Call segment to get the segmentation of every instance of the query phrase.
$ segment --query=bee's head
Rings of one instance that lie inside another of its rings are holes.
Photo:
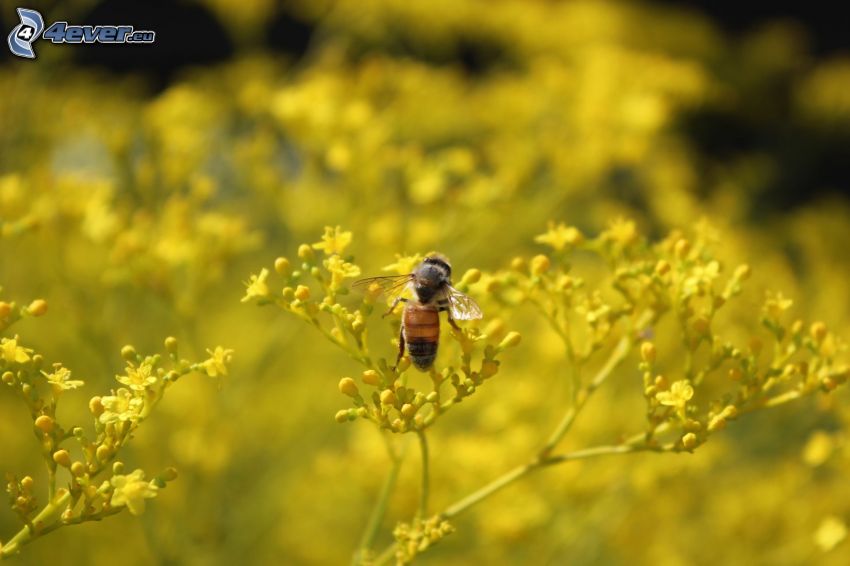
[[[451,268],[446,258],[439,255],[432,255],[425,258],[414,271],[414,278],[415,290],[421,301],[426,302],[434,295],[439,288],[446,284],[450,284]]]

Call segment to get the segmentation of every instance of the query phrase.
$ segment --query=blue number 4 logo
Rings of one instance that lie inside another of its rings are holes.
[[[17,8],[17,12],[19,16],[21,23],[13,28],[8,37],[8,44],[12,53],[20,57],[31,58],[36,58],[36,56],[31,44],[40,36],[44,28],[44,22],[41,14],[37,11],[24,8]]]

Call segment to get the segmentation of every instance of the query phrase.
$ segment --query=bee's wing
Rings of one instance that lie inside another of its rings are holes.
[[[351,287],[357,287],[367,289],[373,284],[378,284],[381,288],[383,293],[389,297],[392,298],[402,293],[413,278],[413,274],[380,276],[361,279],[353,283]]]
[[[450,285],[447,287],[445,295],[449,303],[449,308],[452,318],[458,320],[473,320],[483,318],[483,313],[475,300]]]

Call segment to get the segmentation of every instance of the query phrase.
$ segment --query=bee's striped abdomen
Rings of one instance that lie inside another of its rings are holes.
[[[412,362],[417,368],[424,371],[433,365],[437,353],[439,337],[439,316],[436,307],[428,305],[415,304],[408,302],[402,315],[402,324],[404,336]]]

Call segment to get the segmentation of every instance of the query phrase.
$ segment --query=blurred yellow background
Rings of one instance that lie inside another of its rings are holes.
[[[794,156],[828,155],[850,139],[850,58],[811,56],[799,29],[784,21],[729,38],[698,13],[632,2],[448,1],[348,0],[289,3],[286,11],[313,31],[301,58],[264,48],[256,33],[280,14],[273,1],[201,2],[226,32],[234,52],[225,60],[180,68],[162,84],[143,71],[117,74],[75,59],[74,51],[101,47],[36,44],[37,61],[9,60],[0,68],[0,298],[24,303],[40,296],[50,303],[46,318],[24,320],[11,330],[51,362],[62,361],[87,387],[64,395],[60,418],[88,424],[87,399],[113,388],[123,344],[154,352],[170,334],[196,359],[216,343],[235,349],[234,366],[221,387],[198,376],[177,383],[122,457],[130,469],[176,466],[181,475],[137,518],[125,513],[101,522],[61,529],[25,548],[12,564],[337,564],[349,562],[388,466],[381,436],[365,422],[338,425],[331,417],[342,404],[336,383],[358,367],[314,331],[279,311],[240,304],[248,274],[320,238],[323,227],[341,225],[355,234],[350,251],[369,276],[403,255],[441,250],[462,274],[470,266],[493,271],[543,249],[533,241],[555,219],[594,235],[622,216],[653,240],[706,219],[718,232],[717,254],[726,266],[749,262],[754,273],[735,324],[757,327],[765,288],[795,299],[791,312],[850,336],[849,187],[810,177],[812,196],[789,195]],[[850,505],[847,391],[744,417],[693,454],[637,454],[570,463],[524,479],[454,520],[456,532],[420,558],[422,564],[847,564]],[[434,507],[440,509],[528,458],[555,424],[570,393],[557,378],[564,360],[557,337],[538,320],[518,317],[524,343],[503,360],[501,373],[476,396],[440,421],[431,438]],[[612,441],[638,430],[644,415],[624,375],[592,401],[565,443],[574,449]],[[0,388],[0,469],[44,479],[28,413],[6,388]],[[395,521],[411,517],[418,498],[417,450],[411,445],[379,541],[387,545]],[[81,25],[93,3],[81,1],[41,9],[46,20],[68,19]],[[0,541],[18,530],[17,518],[0,511]],[[373,341],[392,358],[391,332],[384,324]],[[732,152],[742,125],[755,141]],[[674,359],[679,345],[658,343]],[[11,26],[14,11],[4,2],[4,16]]]

